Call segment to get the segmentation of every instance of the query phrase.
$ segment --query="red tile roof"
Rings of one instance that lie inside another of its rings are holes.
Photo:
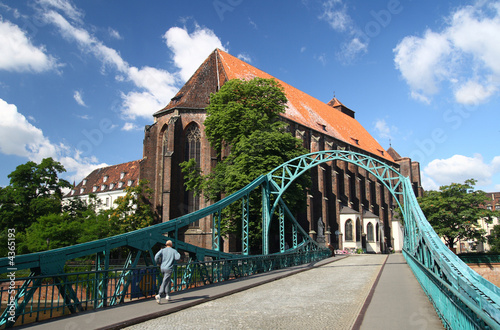
[[[69,197],[85,195],[92,193],[99,193],[123,190],[129,185],[129,179],[132,183],[131,186],[137,186],[139,179],[139,160],[129,162],[97,169],[92,172],[69,192],[65,197]]]
[[[154,116],[159,116],[164,112],[174,108],[206,108],[209,102],[210,93],[216,92],[228,79],[241,79],[248,80],[257,77],[274,79],[282,85],[288,99],[287,108],[284,117],[310,128],[383,158],[393,162],[394,160],[354,117],[354,112],[346,107],[335,98],[327,104],[274,77],[223,51],[216,49],[205,61],[165,108],[155,113]]]
[[[323,133],[369,152],[393,162],[392,158],[380,145],[366,130],[357,120],[335,109],[323,102],[272,76],[256,68],[221,50],[217,50],[226,74],[229,79],[252,79],[255,77],[268,78],[272,78],[278,81],[284,88],[288,101],[288,108],[285,113],[284,117],[311,128],[317,127],[318,124],[323,125],[327,129]]]

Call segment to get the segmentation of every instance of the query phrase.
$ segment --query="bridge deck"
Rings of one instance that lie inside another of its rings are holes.
[[[172,294],[172,301],[159,305],[153,300],[143,301],[86,313],[37,324],[37,329],[75,329],[121,328],[143,322],[136,329],[145,328],[156,329],[168,324],[169,328],[272,328],[276,329],[309,327],[307,328],[364,329],[399,329],[403,326],[408,329],[443,329],[442,325],[433,308],[411,272],[401,254],[388,255],[366,255],[349,257],[339,256],[311,264],[299,266],[225,283]],[[210,301],[210,304],[186,309]]]

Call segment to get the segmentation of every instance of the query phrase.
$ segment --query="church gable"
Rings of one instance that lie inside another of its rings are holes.
[[[216,52],[213,52],[202,64],[193,75],[172,99],[167,106],[154,114],[155,117],[159,116],[168,111],[175,108],[179,109],[183,108],[194,109],[204,109],[209,105],[210,94],[218,91],[219,87],[225,83],[228,80],[218,60]]]

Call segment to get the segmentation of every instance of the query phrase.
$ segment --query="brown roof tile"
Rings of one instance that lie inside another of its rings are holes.
[[[303,125],[319,131],[323,133],[393,162],[394,160],[354,117],[354,112],[346,107],[335,98],[327,104],[272,76],[229,54],[217,48],[203,63],[200,67],[165,108],[155,113],[154,116],[160,116],[163,112],[176,108],[204,108],[208,105],[210,94],[215,92],[229,79],[241,79],[248,80],[257,77],[274,79],[282,85],[288,99],[287,108],[284,117]]]
[[[251,79],[255,77],[268,78],[272,78],[279,82],[284,88],[288,101],[288,107],[284,116],[289,119],[311,128],[315,128],[319,124],[327,130],[323,133],[355,146],[383,158],[393,162],[392,158],[356,119],[340,111],[333,110],[331,106],[264,72],[254,67],[223,51],[217,50],[228,79]]]
[[[128,185],[129,180],[132,180],[132,186],[137,186],[139,179],[139,160],[137,160],[121,164],[100,168],[93,171],[69,192],[65,197],[69,197],[85,195],[92,193],[98,193],[116,191],[125,189]],[[122,173],[124,173],[123,178]],[[103,185],[105,185],[104,190]],[[96,187],[95,192],[94,187]]]

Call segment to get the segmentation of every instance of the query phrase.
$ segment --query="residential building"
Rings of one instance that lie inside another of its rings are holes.
[[[137,160],[121,164],[100,168],[93,171],[79,183],[71,189],[71,191],[64,196],[64,201],[73,198],[78,198],[88,203],[91,194],[95,195],[97,199],[97,210],[104,210],[112,208],[115,201],[118,197],[125,196],[127,187],[132,187],[138,185],[140,175],[139,170],[141,161]]]

